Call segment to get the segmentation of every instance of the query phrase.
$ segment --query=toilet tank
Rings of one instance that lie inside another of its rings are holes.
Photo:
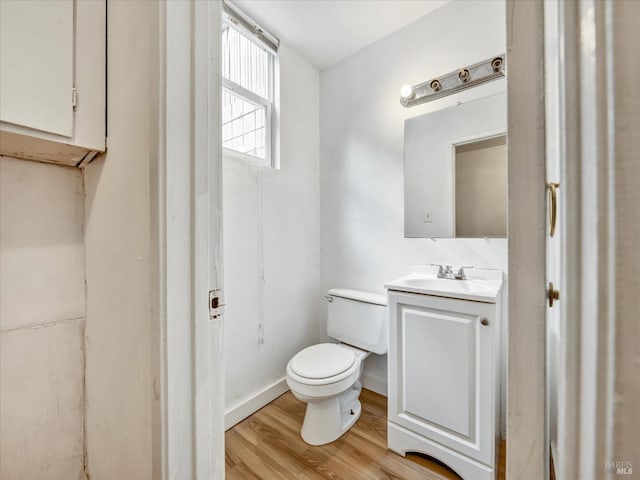
[[[387,299],[386,295],[349,289],[331,289],[328,293],[329,297],[327,323],[327,332],[329,336],[342,342],[376,354],[386,354],[388,347],[388,336]]]

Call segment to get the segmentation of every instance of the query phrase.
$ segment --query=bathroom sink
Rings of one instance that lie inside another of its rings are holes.
[[[487,285],[476,281],[462,280],[452,280],[429,277],[416,277],[414,278],[408,278],[405,280],[406,284],[427,290],[434,291],[439,291],[455,293],[463,293],[486,292],[490,291],[492,289]]]
[[[413,273],[395,280],[385,285],[386,289],[397,291],[422,294],[491,303],[495,303],[502,284],[502,274],[501,270],[481,269],[468,269],[467,274],[468,279],[462,280],[437,278],[437,270],[427,266],[419,266],[420,268],[414,267]]]

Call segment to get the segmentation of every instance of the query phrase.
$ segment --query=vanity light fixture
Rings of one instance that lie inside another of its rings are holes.
[[[495,56],[483,61],[454,71],[441,76],[413,86],[409,85],[405,85],[401,88],[400,95],[401,95],[400,102],[404,107],[410,107],[456,93],[465,89],[473,87],[505,76],[505,54]]]

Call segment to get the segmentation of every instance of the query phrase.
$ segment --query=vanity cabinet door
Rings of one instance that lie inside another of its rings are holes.
[[[488,465],[493,467],[495,451],[495,382],[494,357],[495,343],[494,332],[499,327],[494,324],[496,306],[487,303],[391,292],[389,296],[390,318],[389,381],[389,421]]]

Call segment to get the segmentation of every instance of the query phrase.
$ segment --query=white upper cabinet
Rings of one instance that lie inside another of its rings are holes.
[[[73,135],[73,106],[72,101],[73,79],[73,39],[74,35],[73,14],[74,9],[73,0],[34,0],[30,1],[0,1],[0,91],[0,121],[11,123],[69,137]]]
[[[0,154],[23,158],[75,166],[86,164],[98,153],[105,149],[106,0],[1,0],[0,5]]]

